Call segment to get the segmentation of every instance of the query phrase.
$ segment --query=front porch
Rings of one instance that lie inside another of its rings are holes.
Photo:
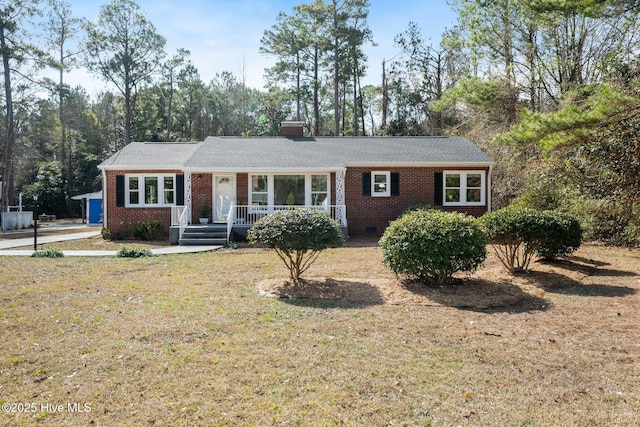
[[[347,226],[346,205],[316,206],[287,205],[269,206],[265,205],[259,206],[240,205],[230,204],[226,221],[217,221],[213,224],[201,225],[192,224],[190,209],[186,206],[175,206],[171,208],[170,243],[186,245],[211,244],[210,236],[206,237],[207,232],[216,233],[217,244],[226,244],[233,235],[235,240],[242,240],[246,238],[247,231],[261,218],[282,210],[305,209],[313,209],[325,212],[338,222],[346,238],[347,235]],[[198,243],[197,238],[193,238],[193,234],[197,234],[196,230],[203,231],[202,243]],[[186,232],[191,235],[188,239],[184,237]]]

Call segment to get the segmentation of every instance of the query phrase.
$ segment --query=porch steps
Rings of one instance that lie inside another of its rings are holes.
[[[187,226],[178,242],[182,246],[211,245],[223,245],[227,244],[227,224],[214,224],[200,225],[194,224]]]

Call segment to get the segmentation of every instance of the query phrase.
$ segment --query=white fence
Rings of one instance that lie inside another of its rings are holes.
[[[1,215],[2,215],[1,220],[2,230],[11,230],[28,228],[32,226],[33,222],[33,211],[21,211],[15,212],[2,212]]]

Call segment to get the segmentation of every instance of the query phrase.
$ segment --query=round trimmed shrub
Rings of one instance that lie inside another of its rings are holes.
[[[461,271],[475,271],[482,264],[486,257],[486,239],[474,218],[461,213],[445,212],[437,210],[416,210],[407,213],[390,223],[379,242],[383,253],[383,261],[395,274],[403,274],[415,280],[442,285],[455,273]]]
[[[576,251],[581,246],[583,235],[583,230],[579,221],[575,218],[566,214],[555,212],[542,212],[545,219],[543,234],[541,237],[536,250],[537,255],[546,260],[554,260],[561,256],[568,255]]]
[[[409,206],[403,210],[399,216],[400,217],[410,212],[421,210],[423,211],[427,211],[437,209],[435,206],[428,204],[415,204]]]
[[[496,254],[506,269],[511,273],[526,271],[535,255],[548,259],[554,259],[558,256],[572,253],[580,246],[582,239],[582,229],[578,220],[568,215],[549,211],[541,211],[519,205],[512,205],[487,214],[480,218],[479,222],[488,239],[492,243]]]
[[[257,221],[247,234],[247,239],[251,244],[260,243],[275,251],[289,269],[291,279],[295,283],[299,282],[302,275],[317,258],[323,249],[341,247],[344,243],[344,236],[337,221],[331,219],[329,215],[314,209],[293,209],[279,211],[271,215],[266,216]]]
[[[511,273],[526,271],[536,251],[541,238],[545,235],[544,230],[545,219],[541,211],[516,205],[512,205],[486,214],[479,219],[479,223],[487,238],[493,245],[494,251],[506,269]]]
[[[108,240],[108,241],[112,240],[112,235],[111,231],[107,228],[104,228],[104,226],[101,230],[101,235],[103,239],[104,240]]]

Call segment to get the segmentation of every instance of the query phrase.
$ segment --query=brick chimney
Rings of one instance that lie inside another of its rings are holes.
[[[282,121],[280,128],[280,135],[288,137],[304,137],[304,122],[300,121]]]

